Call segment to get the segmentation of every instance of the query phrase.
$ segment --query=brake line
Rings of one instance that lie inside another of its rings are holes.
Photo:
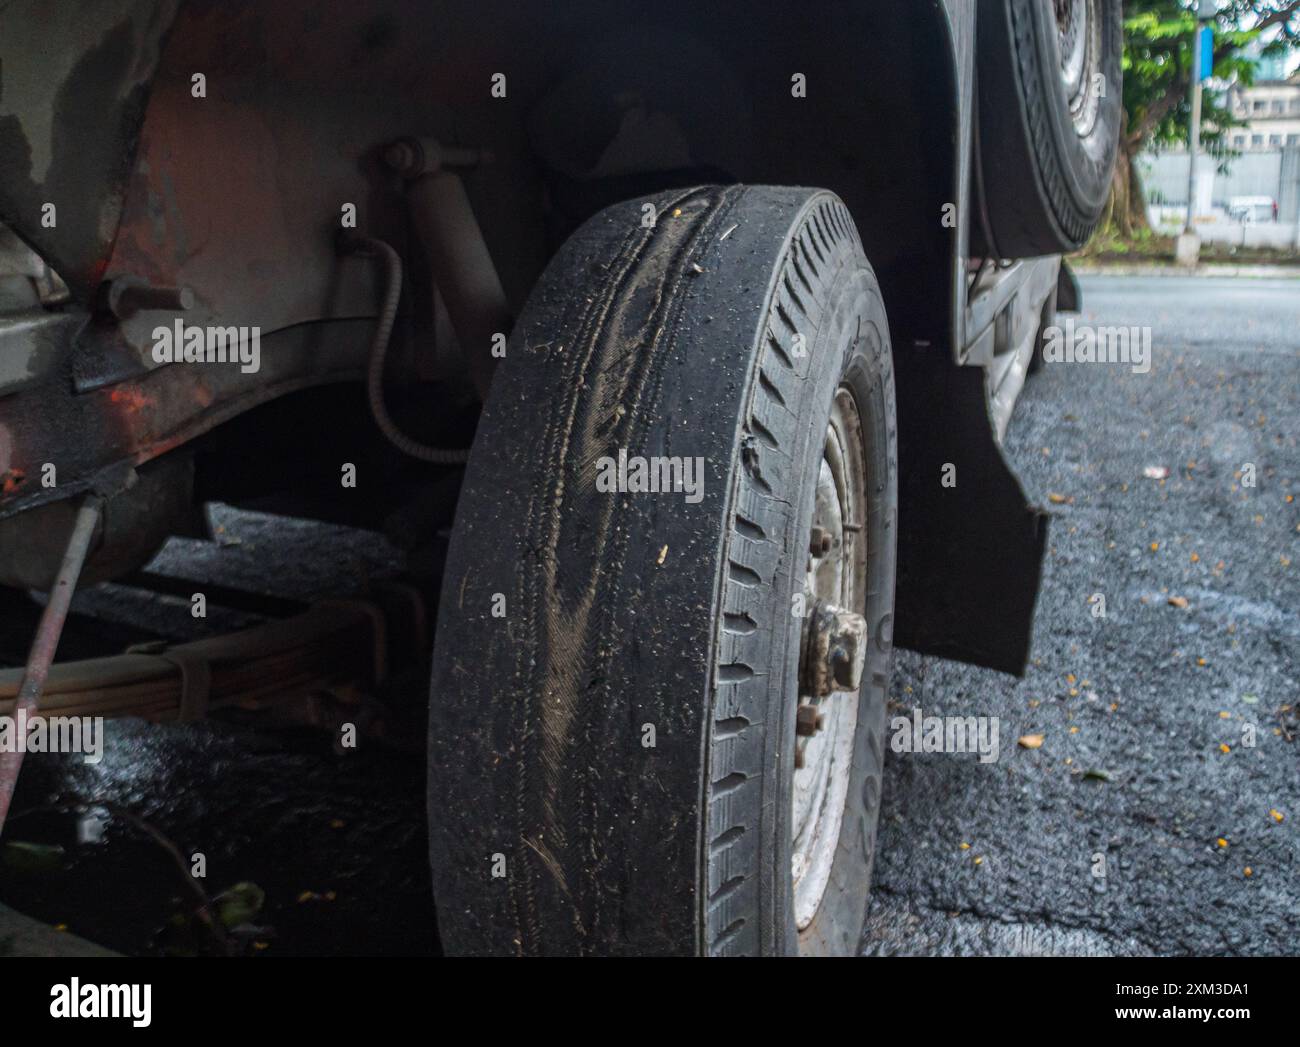
[[[422,443],[403,433],[388,413],[383,394],[384,369],[401,293],[403,267],[399,254],[386,242],[374,237],[353,235],[343,242],[344,250],[365,252],[378,256],[383,264],[386,282],[376,327],[369,352],[367,390],[370,409],[376,424],[387,439],[402,452],[421,461],[444,465],[464,464],[469,460],[470,450],[439,449]]]

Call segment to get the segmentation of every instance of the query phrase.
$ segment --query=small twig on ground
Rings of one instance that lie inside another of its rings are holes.
[[[211,899],[198,880],[190,872],[183,854],[173,842],[149,822],[113,801],[101,798],[87,800],[75,797],[66,803],[46,805],[27,809],[12,816],[10,822],[35,813],[67,813],[99,808],[120,819],[147,836],[168,854],[185,884],[187,890],[196,900],[195,913],[212,935],[223,954],[230,954],[230,942],[225,928],[215,910]]]

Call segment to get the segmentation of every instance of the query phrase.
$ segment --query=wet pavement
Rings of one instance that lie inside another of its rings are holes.
[[[1153,326],[1153,369],[1144,376],[1119,366],[1050,364],[1026,389],[1006,445],[1029,490],[1054,512],[1031,665],[1024,680],[900,652],[893,694],[895,713],[997,717],[1000,759],[981,764],[973,754],[889,754],[873,897],[862,947],[865,953],[1047,954],[1300,953],[1300,753],[1296,664],[1300,652],[1299,507],[1285,499],[1300,487],[1300,282],[1085,278],[1085,321]],[[112,723],[104,762],[91,768],[74,757],[29,759],[13,809],[24,812],[5,836],[32,846],[0,864],[0,900],[14,909],[121,952],[416,955],[438,950],[425,849],[420,669],[412,668],[385,695],[408,719],[392,744],[368,740],[341,752],[328,732],[230,716],[196,726]],[[358,590],[372,577],[398,574],[401,557],[373,534],[220,508],[218,543],[174,539],[150,570],[304,600]],[[110,585],[77,597],[77,624],[61,657],[107,654],[141,638],[190,639],[251,623],[250,615],[219,610],[196,622],[184,601]],[[240,910],[237,933],[221,947],[203,928],[169,919],[186,905],[186,887],[173,858],[143,823],[188,858],[205,856],[207,892]],[[36,611],[9,607],[0,616],[0,656],[11,653]],[[43,809],[77,798],[107,800],[143,820]],[[26,952],[27,930],[0,912],[0,952]],[[1236,473],[1253,462],[1258,486],[1245,489]],[[1089,596],[1104,594],[1107,617],[1095,618]],[[1165,480],[1144,477],[1146,467],[1168,468]],[[1016,741],[1041,734],[1036,750]]]
[[[190,861],[202,854],[206,866],[205,889],[213,899],[243,884],[253,884],[265,900],[242,920],[230,952],[281,955],[418,955],[437,951],[437,940],[425,839],[422,757],[363,742],[353,751],[339,754],[323,732],[254,729],[213,722],[196,725],[150,725],[126,719],[109,724],[103,761],[96,767],[29,758],[15,811],[38,805],[37,796],[113,801],[160,832]],[[169,854],[135,825],[113,816],[81,817],[72,812],[35,813],[14,820],[6,837],[64,849],[58,866],[5,871],[3,897],[8,905],[120,952],[188,955],[222,953],[218,943],[192,921],[169,926],[171,918],[194,904]]]
[[[109,721],[102,762],[90,766],[77,756],[27,756],[4,841],[31,845],[0,860],[0,900],[12,908],[116,951],[134,954],[421,955],[439,950],[426,849],[424,731],[428,668],[409,664],[385,690],[395,742],[376,741],[362,731],[354,748],[336,747],[337,730],[268,724],[266,715],[222,712],[219,719],[188,725]],[[400,574],[401,556],[377,536],[345,528],[215,507],[218,542],[173,539],[150,565],[150,571],[192,581],[199,592],[210,583],[302,601],[360,593],[371,579]],[[62,659],[110,654],[142,639],[190,640],[256,624],[259,617],[210,604],[206,620],[192,617],[188,600],[121,585],[107,585],[78,594]],[[240,930],[223,943],[192,920],[175,920],[195,905],[174,860],[148,830],[153,829],[190,861],[200,854],[207,865],[202,883],[209,897],[261,898],[235,924]],[[88,800],[112,802],[138,820],[48,808]],[[36,939],[20,926],[10,950],[26,952]],[[6,614],[7,633],[18,634],[23,614]],[[0,956],[11,926],[0,912]],[[4,654],[14,663],[13,643],[3,634]]]
[[[1012,422],[1006,448],[1029,490],[1053,512],[1030,669],[1024,681],[902,652],[892,690],[897,714],[995,716],[1000,722],[998,762],[957,754],[889,754],[879,852],[863,952],[922,954],[1300,954],[1300,692],[1300,504],[1287,499],[1300,491],[1300,281],[1085,278],[1083,323],[1152,326],[1153,368],[1145,376],[1120,365],[1050,364],[1030,383]],[[1237,475],[1245,463],[1255,464],[1257,487],[1244,488]],[[1106,618],[1094,617],[1089,597],[1104,594]],[[1041,734],[1041,748],[1021,748],[1016,739]],[[1167,480],[1144,477],[1147,467],[1168,468]]]

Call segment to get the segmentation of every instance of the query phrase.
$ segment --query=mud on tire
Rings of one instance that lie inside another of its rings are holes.
[[[433,670],[430,737],[430,840],[440,930],[447,951],[476,953],[745,954],[854,951],[860,933],[875,845],[889,670],[897,496],[893,377],[886,317],[875,278],[844,204],[824,190],[733,186],[695,188],[616,205],[586,222],[553,259],[516,327],[484,414],[463,488],[444,581]],[[858,706],[842,825],[824,901],[801,931],[792,908],[791,805],[801,625],[791,607],[804,581],[818,473],[836,391],[849,398],[860,419],[866,494],[854,541],[871,641]],[[703,496],[598,492],[598,462],[622,449],[629,455],[703,458]]]

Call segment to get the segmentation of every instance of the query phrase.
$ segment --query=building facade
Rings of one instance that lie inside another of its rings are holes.
[[[1258,81],[1251,87],[1235,85],[1227,90],[1227,105],[1235,117],[1246,122],[1245,126],[1232,128],[1227,134],[1227,144],[1235,151],[1275,150],[1288,146],[1300,146],[1300,74],[1295,74],[1285,80]]]

